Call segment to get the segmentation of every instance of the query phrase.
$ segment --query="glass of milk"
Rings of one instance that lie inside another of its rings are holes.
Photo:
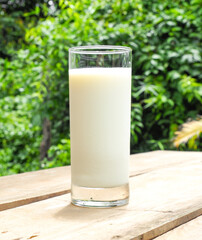
[[[74,47],[69,49],[69,72],[70,116],[71,161],[71,177],[72,181],[71,192],[72,203],[77,206],[90,207],[111,207],[124,205],[128,203],[129,197],[129,167],[130,145],[130,120],[131,98],[131,57],[132,53],[130,48],[118,46],[110,46],[88,46]]]

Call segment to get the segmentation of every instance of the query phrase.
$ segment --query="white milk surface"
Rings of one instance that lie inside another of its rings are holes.
[[[129,168],[130,124],[131,92],[131,68],[88,68],[84,69],[70,69],[69,74],[70,106],[70,124],[71,146],[72,184],[85,187],[116,187],[128,183]]]

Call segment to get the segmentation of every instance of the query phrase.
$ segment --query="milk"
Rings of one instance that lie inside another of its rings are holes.
[[[72,179],[72,184],[84,187],[101,188],[116,187],[128,183],[130,134],[131,80],[131,68],[83,68],[79,69],[69,69],[70,112],[70,124],[71,146],[71,157]]]

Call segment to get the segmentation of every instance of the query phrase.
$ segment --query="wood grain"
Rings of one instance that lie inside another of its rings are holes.
[[[76,207],[70,204],[70,193],[67,194],[19,207],[0,212],[0,240],[11,240],[18,239],[23,240],[32,238],[38,240],[67,240],[71,239],[86,240],[131,239],[139,240],[142,239],[152,239],[177,227],[201,215],[202,213],[202,194],[201,190],[202,176],[202,168],[201,157],[192,158],[188,161],[181,158],[176,153],[175,158],[180,164],[172,164],[166,167],[157,167],[144,172],[144,174],[137,174],[130,178],[130,202],[127,206],[107,209],[98,209],[82,208]],[[149,164],[145,167],[149,168]]]
[[[202,216],[200,216],[191,221],[188,222],[172,230],[154,239],[157,240],[202,240]]]
[[[71,179],[70,166],[66,167],[62,167],[32,172],[8,176],[0,177],[0,211],[42,200],[47,199],[51,197],[58,196],[70,192],[70,177]],[[147,173],[155,170],[169,167],[186,163],[188,164],[194,160],[202,160],[202,153],[198,152],[188,152],[166,151],[155,151],[153,152],[144,153],[132,155],[131,154],[130,176],[135,176]]]
[[[8,176],[2,177],[0,179],[0,211],[31,203],[42,200],[52,197],[61,195],[70,192],[70,167],[60,167],[56,168],[26,173]]]

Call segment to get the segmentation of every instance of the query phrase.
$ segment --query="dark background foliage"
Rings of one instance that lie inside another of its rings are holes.
[[[104,0],[94,1],[90,0],[56,1],[20,1],[15,0],[1,1],[0,14],[0,175],[4,175],[70,164],[68,73],[68,49],[73,46],[101,44],[130,46],[133,51],[133,75],[131,121],[131,153],[141,152],[162,149],[176,149],[172,143],[174,134],[181,124],[190,119],[195,119],[202,114],[202,79],[201,70],[202,2],[198,0],[179,0],[175,1],[161,0]],[[200,138],[194,143],[180,146],[180,150],[202,150]]]

